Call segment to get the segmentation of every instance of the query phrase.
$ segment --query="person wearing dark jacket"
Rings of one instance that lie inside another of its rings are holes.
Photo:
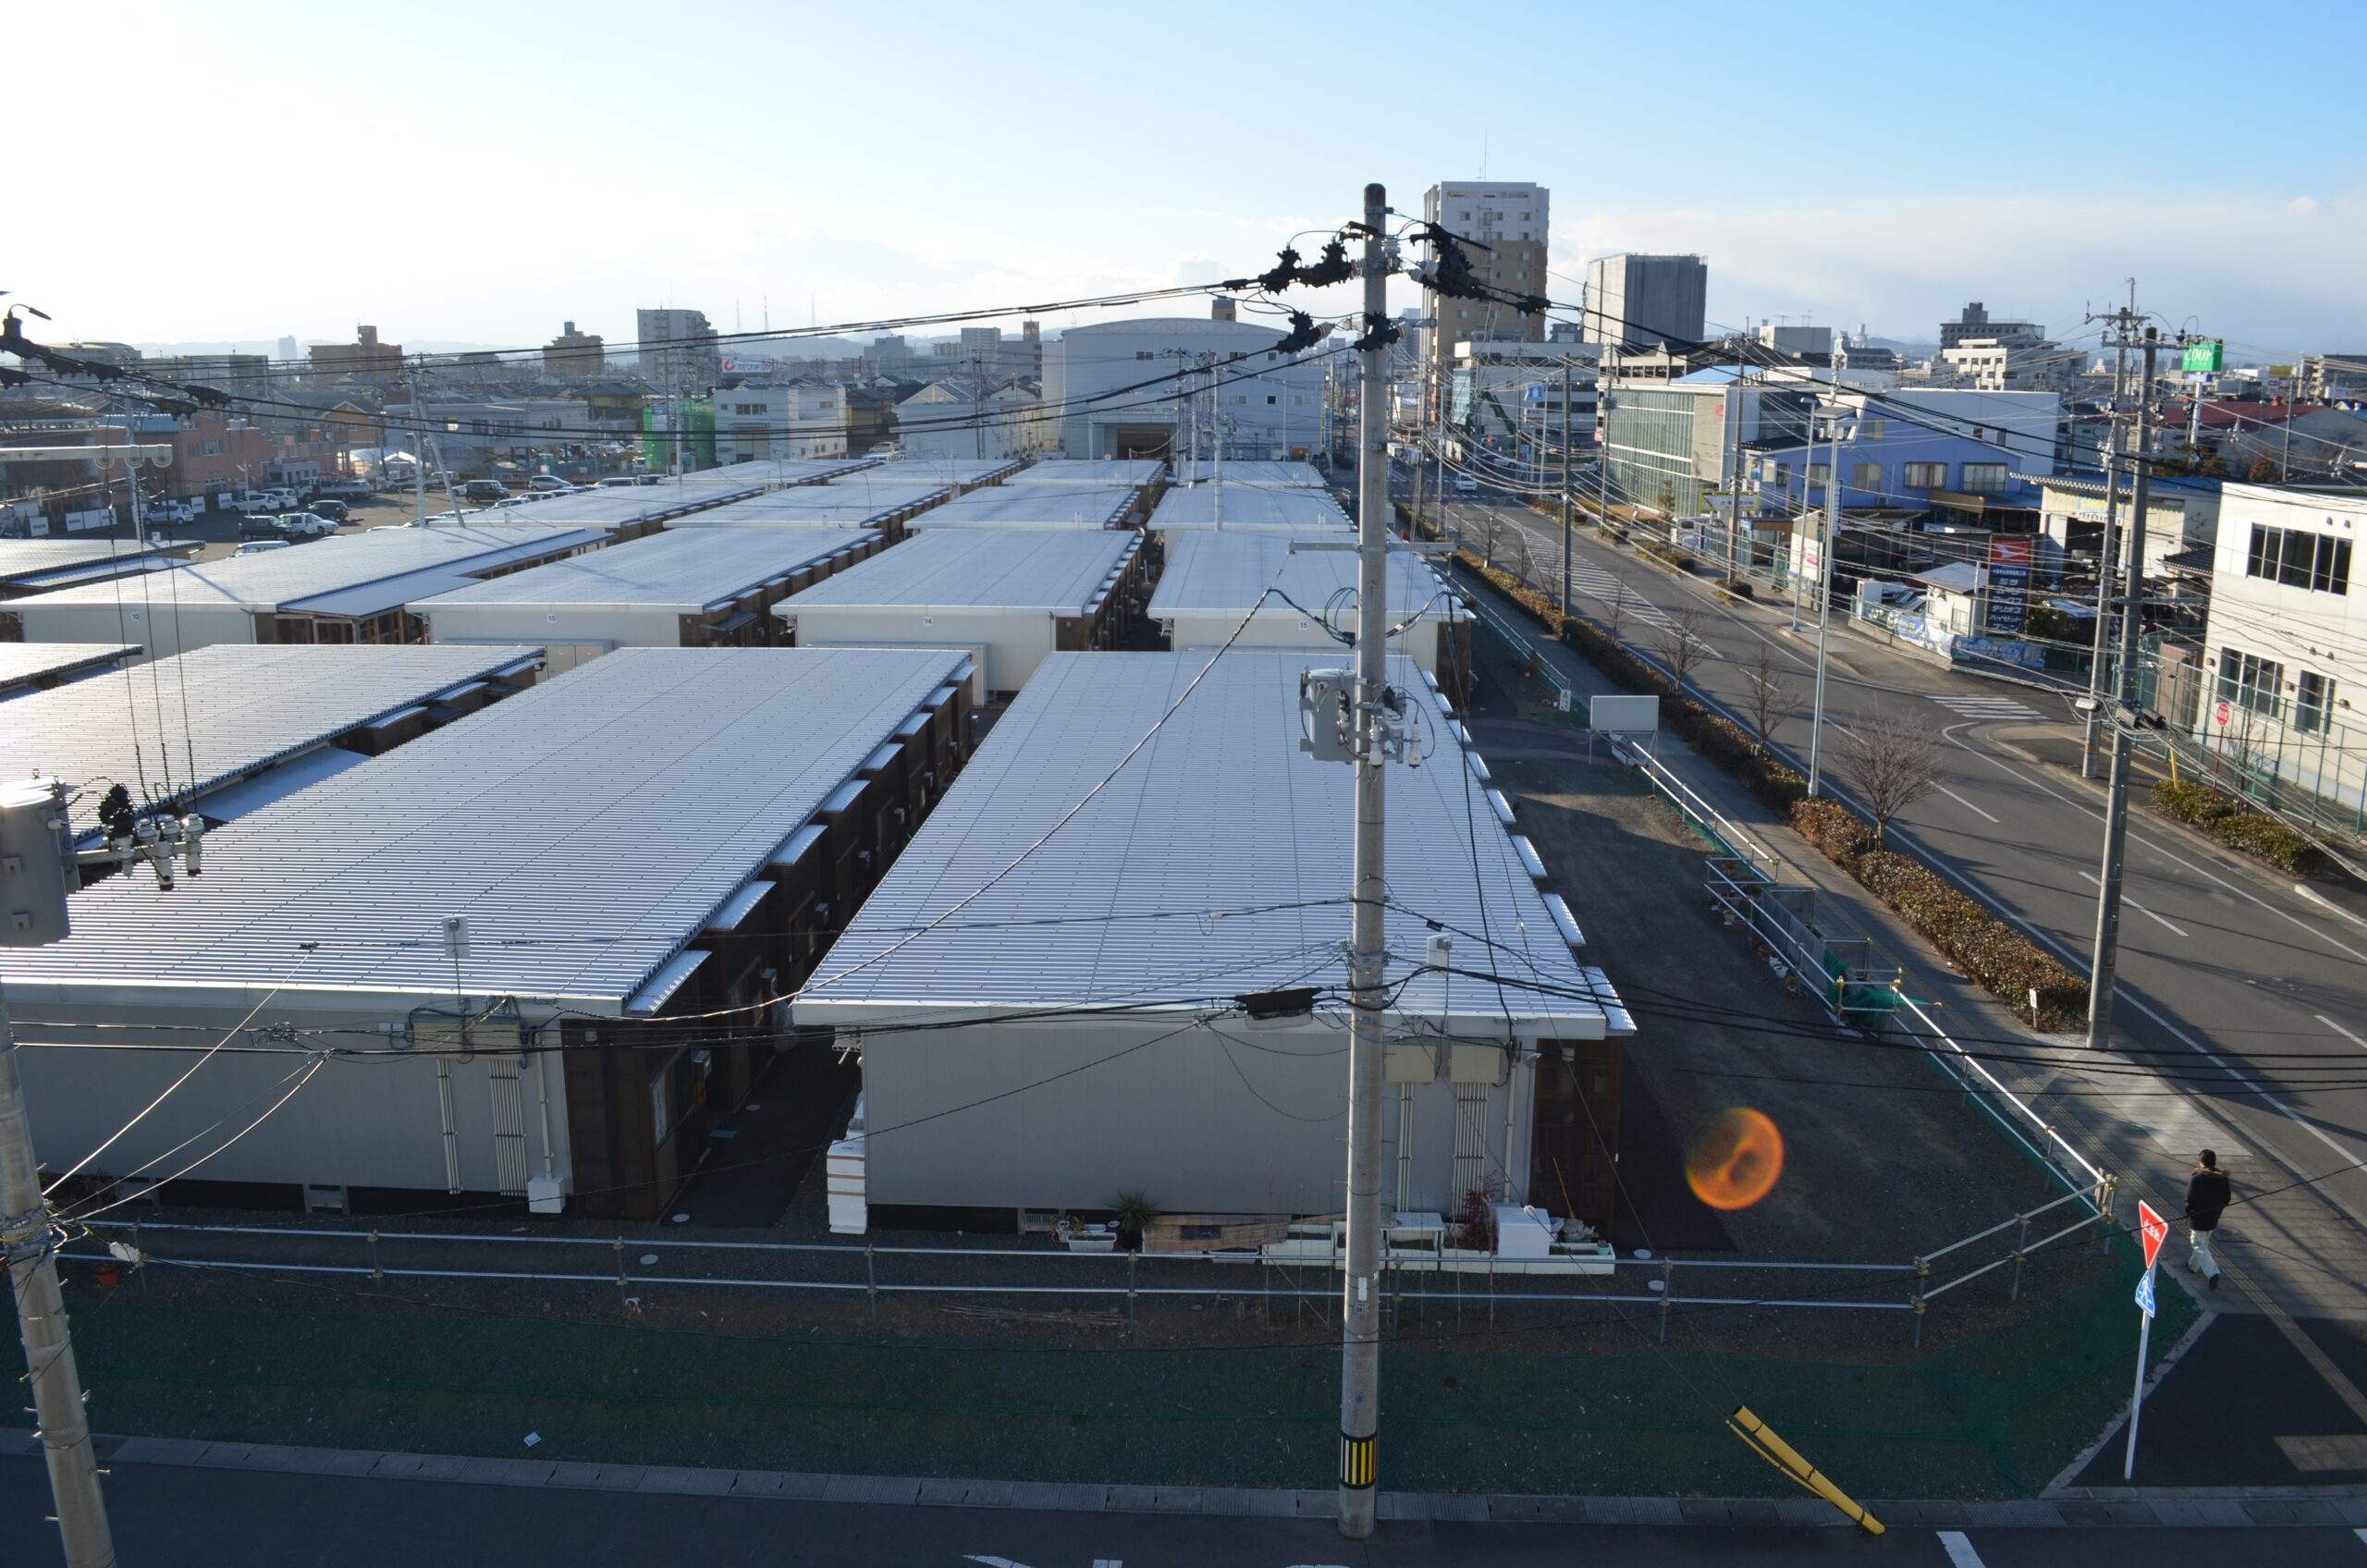
[[[2212,1241],[2221,1217],[2232,1199],[2228,1178],[2217,1169],[2215,1150],[2202,1149],[2186,1195],[2186,1213],[2191,1243],[2189,1270],[2203,1274],[2213,1291],[2219,1288],[2221,1270],[2212,1253]]]

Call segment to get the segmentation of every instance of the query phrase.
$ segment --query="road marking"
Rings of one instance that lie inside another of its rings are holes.
[[[1970,719],[2010,721],[2043,721],[2043,715],[2023,704],[2005,697],[1961,694],[1928,694],[1930,700]]]
[[[1963,1531],[1939,1531],[1937,1537],[1954,1568],[1985,1568],[1985,1564]]]
[[[2367,1047],[2367,1040],[2327,1016],[2321,1014],[2315,1016],[2318,1022],[2363,1047]]]
[[[2190,937],[2190,934],[2128,897],[2124,890],[2122,901],[2148,916],[2181,937]],[[2079,875],[2093,885],[2103,886],[2092,874],[2082,871]]]
[[[1999,824],[2001,820],[1942,784],[1933,786],[1953,800],[1993,824]]]

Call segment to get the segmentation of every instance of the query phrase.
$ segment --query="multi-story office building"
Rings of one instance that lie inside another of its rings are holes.
[[[636,313],[639,359],[644,378],[668,391],[699,391],[711,387],[721,374],[721,358],[715,329],[700,310],[670,309],[639,309]]]
[[[1704,337],[1706,312],[1706,263],[1700,255],[1650,255],[1622,253],[1589,262],[1585,330],[1588,339],[1630,349],[1651,349],[1662,343],[1680,349]]]
[[[1944,350],[1956,348],[1968,339],[1988,339],[2001,344],[2035,343],[2044,339],[2045,334],[2042,325],[2025,322],[1992,321],[1981,301],[1971,301],[1966,306],[1956,321],[1941,323],[1939,326],[1941,347]]]
[[[1283,334],[1271,327],[1245,322],[1196,318],[1141,318],[1072,327],[1045,347],[1042,448],[1060,447],[1069,459],[1212,457],[1220,439],[1226,459],[1305,459],[1320,443],[1325,366],[1275,349]]]
[[[1546,295],[1550,191],[1528,182],[1449,181],[1430,187],[1424,194],[1423,217],[1466,240],[1472,272],[1479,281],[1508,295]],[[1428,292],[1423,314],[1437,325],[1429,332],[1431,370],[1441,377],[1457,343],[1478,340],[1542,341],[1546,331],[1543,313],[1524,314],[1509,303],[1448,298]]]
[[[543,364],[546,375],[562,379],[601,375],[607,367],[602,336],[579,333],[573,321],[566,321],[561,333],[544,347]]]

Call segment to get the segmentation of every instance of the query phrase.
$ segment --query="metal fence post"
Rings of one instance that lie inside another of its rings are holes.
[[[2116,1191],[2116,1175],[2107,1172],[2100,1184],[2097,1205],[2099,1231],[2102,1238],[2102,1249],[2106,1256],[2110,1256],[2116,1231],[2116,1226],[2113,1219],[2115,1195]]]
[[[632,1302],[629,1294],[630,1283],[624,1258],[625,1239],[619,1235],[613,1243],[613,1249],[616,1255],[618,1274],[617,1283],[619,1291],[620,1309],[629,1313],[632,1309]]]
[[[2018,1302],[2019,1287],[2026,1253],[2030,1218],[2026,1213],[2020,1219],[2016,1249],[2014,1256],[2014,1266],[2009,1301]]]
[[[1659,1342],[1664,1346],[1667,1342],[1671,1301],[1674,1294],[1674,1260],[1663,1257],[1662,1262],[1662,1286],[1659,1317]]]
[[[372,1266],[372,1277],[374,1280],[384,1280],[379,1252],[377,1228],[373,1227],[368,1234]]]
[[[1914,1347],[1919,1349],[1927,1306],[1925,1296],[1930,1272],[1930,1264],[1926,1257],[1919,1256],[1915,1259],[1917,1280],[1912,1305],[1914,1320],[1912,1343]]]
[[[1136,1310],[1136,1265],[1139,1254],[1130,1250],[1127,1255],[1127,1280],[1126,1302],[1127,1318],[1126,1336],[1131,1339],[1134,1331]]]
[[[874,1243],[866,1236],[865,1250],[866,1275],[866,1293],[868,1301],[872,1329],[876,1338],[879,1331],[878,1305]]]

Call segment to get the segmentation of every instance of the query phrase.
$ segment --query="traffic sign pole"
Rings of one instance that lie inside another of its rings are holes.
[[[2139,1225],[2143,1249],[2145,1271],[2137,1288],[2136,1300],[2140,1311],[2140,1333],[2132,1393],[2124,1464],[2124,1482],[2132,1481],[2150,1345],[2150,1329],[2155,1312],[2154,1267],[2169,1229],[2167,1220],[2140,1199],[2139,1206]]]

